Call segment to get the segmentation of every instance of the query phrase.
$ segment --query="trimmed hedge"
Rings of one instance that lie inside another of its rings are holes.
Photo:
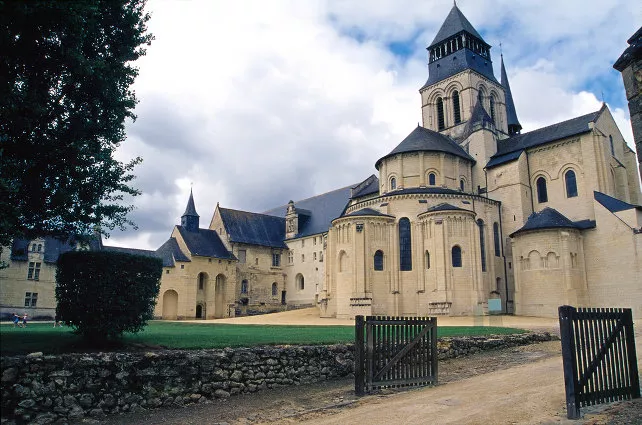
[[[57,307],[56,312],[58,319],[73,327],[77,333],[88,339],[103,340],[119,336],[124,332],[137,332],[143,329],[147,321],[153,318],[154,307],[159,291],[162,272],[162,261],[158,258],[108,251],[75,251],[62,254],[59,258],[56,276],[57,283],[56,290]]]

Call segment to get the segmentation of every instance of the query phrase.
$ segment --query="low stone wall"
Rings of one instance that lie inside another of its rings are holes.
[[[213,350],[167,350],[143,353],[94,353],[55,355],[30,354],[26,356],[3,357],[0,361],[2,424],[19,423],[33,423],[44,424],[66,419],[77,419],[87,416],[96,418],[108,414],[199,402],[286,385],[296,385],[352,375],[354,370],[353,345],[334,345],[330,346],[265,347]],[[439,340],[439,358],[443,359],[461,356],[488,349],[533,343],[552,339],[549,334],[525,334],[484,338],[478,337],[444,338]]]

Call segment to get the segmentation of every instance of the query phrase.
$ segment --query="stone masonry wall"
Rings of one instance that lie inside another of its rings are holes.
[[[203,402],[285,385],[297,385],[352,375],[354,370],[354,345],[334,345],[329,346],[267,347],[191,351],[171,350],[142,353],[87,353],[56,355],[31,354],[24,356],[4,357],[0,358],[2,425],[26,423],[44,424],[87,417],[98,418],[108,414]],[[439,340],[439,359],[451,358],[498,347],[520,345],[552,339],[549,334],[525,334],[493,337],[443,338]]]

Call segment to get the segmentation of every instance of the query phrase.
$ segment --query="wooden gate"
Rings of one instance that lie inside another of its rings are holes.
[[[355,331],[355,393],[361,395],[376,388],[391,387],[417,386],[437,383],[437,355],[437,318],[431,318],[368,316],[356,316]]]
[[[568,419],[576,419],[580,417],[580,407],[621,400],[640,397],[640,385],[638,371],[631,309],[599,308],[576,309],[570,306],[560,306],[559,316]]]

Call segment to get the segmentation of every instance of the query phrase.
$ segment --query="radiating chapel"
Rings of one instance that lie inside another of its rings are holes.
[[[158,251],[134,251],[163,258],[164,270],[155,314],[160,318],[213,318],[315,304],[323,317],[351,318],[357,315],[467,315],[503,312],[521,315],[556,316],[558,305],[634,308],[634,316],[642,319],[642,197],[635,153],[627,146],[606,104],[597,111],[522,134],[504,63],[500,56],[500,79],[495,78],[490,47],[455,4],[428,48],[428,79],[419,90],[423,122],[374,164],[376,173],[361,182],[258,213],[216,207],[208,226],[202,228],[192,193],[181,221]],[[38,252],[11,256],[14,277],[25,283],[14,295],[19,304],[25,288],[37,287],[29,268]]]

